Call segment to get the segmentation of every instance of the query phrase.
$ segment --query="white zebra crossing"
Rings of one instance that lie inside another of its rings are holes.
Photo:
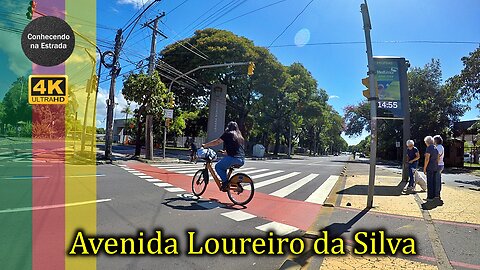
[[[240,172],[245,173],[252,177],[255,183],[255,189],[258,189],[275,184],[279,188],[270,193],[270,195],[278,197],[286,197],[298,190],[319,177],[319,174],[315,174],[301,175],[301,172],[288,172],[286,173],[282,170],[258,169],[254,167],[243,167],[235,170],[234,173]],[[304,201],[317,204],[323,204],[336,183],[338,176],[332,175],[322,183],[323,184],[310,194],[307,199],[303,199]],[[182,174],[193,177],[198,170],[204,168],[204,164],[156,164],[155,167],[173,172]],[[185,190],[177,188],[158,179],[154,179],[143,173],[125,166],[120,166],[125,170],[147,181],[155,184],[160,187],[168,187],[170,192],[180,192]],[[296,181],[286,186],[281,181],[295,179]],[[301,179],[296,178],[301,176]],[[248,189],[248,186],[244,188]]]
[[[317,174],[309,174],[309,175],[291,184],[272,193],[270,193],[270,195],[280,197],[285,197],[297,190],[314,179],[319,175]]]

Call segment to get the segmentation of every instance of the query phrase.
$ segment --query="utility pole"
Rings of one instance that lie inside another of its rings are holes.
[[[122,29],[118,29],[115,40],[114,61],[113,66],[111,72],[111,81],[110,85],[109,98],[107,101],[107,117],[106,130],[105,153],[105,159],[111,159],[112,153],[113,131],[113,115],[115,103],[114,101],[115,83],[120,70],[118,65],[118,61],[121,48],[122,44]]]
[[[155,65],[156,45],[156,38],[157,34],[159,34],[166,38],[164,34],[157,30],[158,24],[159,19],[165,16],[165,11],[159,16],[158,16],[153,20],[145,25],[153,30],[152,36],[150,56],[149,59],[149,64],[148,75],[152,77]],[[149,113],[150,109],[150,104],[147,104],[146,126],[145,127],[146,149],[146,159],[153,160],[153,116]],[[153,21],[153,27],[149,26]]]
[[[367,202],[367,208],[373,208],[373,203],[374,187],[375,183],[377,144],[377,100],[375,88],[376,85],[375,80],[375,73],[376,73],[373,56],[372,49],[370,33],[371,28],[371,24],[367,5],[366,0],[364,0],[364,3],[360,5],[363,20],[363,24],[365,36],[366,46],[366,50],[368,61],[368,67],[369,85],[371,86],[370,95],[369,102],[370,100],[370,112],[371,120],[370,124],[371,130],[370,153],[370,161],[369,180]]]

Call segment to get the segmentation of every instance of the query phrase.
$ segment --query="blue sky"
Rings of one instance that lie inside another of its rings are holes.
[[[318,81],[320,87],[326,90],[331,97],[330,102],[336,110],[343,114],[343,109],[346,105],[355,104],[363,100],[361,78],[366,77],[367,63],[364,44],[352,44],[309,46],[310,43],[364,41],[364,36],[360,11],[361,0],[314,0],[306,10],[274,44],[271,50],[283,64],[288,65],[297,61],[305,65]],[[372,40],[379,43],[373,43],[374,55],[402,56],[408,59],[412,66],[422,66],[434,58],[440,59],[444,80],[459,73],[462,68],[461,58],[477,48],[479,44],[380,43],[386,41],[469,41],[480,42],[480,1],[476,0],[450,1],[446,0],[369,0],[369,5],[372,27]],[[149,55],[151,31],[140,29],[140,24],[153,18],[162,11],[168,12],[159,28],[170,38],[157,42],[157,52],[166,45],[192,35],[194,29],[183,29],[216,4],[215,10],[228,3],[241,4],[214,22],[200,24],[196,28],[212,27],[240,15],[269,4],[276,4],[259,11],[218,26],[250,39],[260,46],[268,46],[305,6],[311,0],[270,0],[266,1],[242,0],[178,0],[174,1],[162,0],[147,12],[126,43],[121,57],[135,63]],[[126,23],[141,7],[146,0],[97,0],[97,41],[103,50],[112,49],[116,29],[124,27]],[[101,93],[99,97],[97,126],[104,126],[106,90],[109,86],[109,81],[101,84]],[[117,118],[126,102],[120,94],[122,84],[120,80],[117,84]],[[0,61],[8,63],[9,47],[0,48]],[[480,113],[473,108],[462,119],[476,119]],[[134,65],[122,60],[122,73],[135,68]],[[301,46],[275,48],[275,45],[291,45],[297,42]],[[346,138],[351,145],[357,142],[362,138]],[[2,80],[0,86],[4,89],[10,82]],[[0,39],[10,38],[3,31]],[[214,12],[210,11],[207,15],[202,17],[198,22]],[[2,70],[9,66],[2,63]],[[13,67],[17,74],[19,67]],[[1,77],[8,76],[3,71]],[[14,73],[10,67],[7,72]],[[213,16],[211,21],[220,16]]]

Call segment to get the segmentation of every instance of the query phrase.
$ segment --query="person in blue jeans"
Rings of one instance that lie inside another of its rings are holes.
[[[414,146],[414,141],[409,139],[406,143],[407,147],[407,160],[409,172],[409,182],[407,187],[407,191],[413,191],[414,189],[415,184],[414,173],[417,168],[418,164],[418,161],[420,158],[419,150]]]
[[[424,140],[427,147],[425,154],[424,171],[427,177],[427,201],[433,201],[435,197],[435,193],[437,189],[436,176],[438,172],[438,155],[439,157],[438,151],[435,147],[433,138],[430,136],[426,136]]]
[[[224,142],[224,148],[226,151],[227,155],[223,158],[216,164],[215,169],[218,175],[222,181],[222,185],[221,190],[226,191],[228,183],[227,175],[227,171],[230,167],[234,165],[243,166],[245,157],[244,144],[244,139],[240,131],[237,123],[231,120],[228,124],[226,129],[222,136],[210,142],[203,144],[202,147],[206,148],[218,145]]]

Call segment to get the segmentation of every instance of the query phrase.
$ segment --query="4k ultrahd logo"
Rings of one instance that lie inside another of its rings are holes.
[[[66,75],[30,75],[29,78],[29,92],[28,90],[30,104],[67,104],[68,100],[68,94],[67,89],[68,79]]]

